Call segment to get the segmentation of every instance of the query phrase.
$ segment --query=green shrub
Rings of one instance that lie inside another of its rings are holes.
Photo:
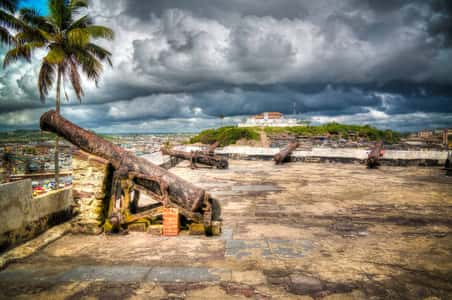
[[[255,128],[240,128],[232,126],[228,126],[215,129],[210,129],[202,131],[202,132],[190,139],[190,143],[196,143],[200,142],[204,144],[211,144],[217,141],[220,143],[220,146],[225,146],[229,145],[234,144],[240,139],[251,140],[259,140],[259,135]]]
[[[365,138],[372,141],[381,140],[385,141],[387,143],[396,143],[400,141],[401,135],[400,133],[390,130],[380,130],[374,127],[367,125],[347,125],[334,122],[317,126],[306,126],[284,127],[265,127],[264,130],[267,134],[282,134],[284,133],[305,136],[320,136],[329,134],[334,136],[339,136],[343,138],[348,138],[352,135],[357,135],[358,137]]]

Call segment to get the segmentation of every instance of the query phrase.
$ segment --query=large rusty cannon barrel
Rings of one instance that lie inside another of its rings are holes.
[[[168,190],[168,200],[173,203],[189,211],[203,213],[203,206],[207,197],[210,202],[215,201],[202,189],[197,187],[181,178],[154,164],[143,158],[138,157],[116,145],[100,137],[95,134],[76,125],[67,120],[58,114],[54,110],[50,110],[42,115],[40,121],[40,126],[42,130],[55,133],[85,151],[108,160],[112,165],[116,171],[121,171],[122,174],[135,173],[148,178],[157,178],[167,186]]]
[[[282,164],[290,155],[299,145],[299,142],[297,141],[290,141],[281,151],[274,155],[273,160],[274,160],[276,164]]]
[[[379,161],[381,156],[383,156],[384,152],[383,147],[383,143],[384,142],[380,141],[376,143],[368,155],[367,162],[367,167],[371,169],[373,168],[377,168],[378,167],[380,163]]]

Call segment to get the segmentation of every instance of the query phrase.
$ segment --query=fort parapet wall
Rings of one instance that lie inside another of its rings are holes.
[[[314,147],[310,150],[297,150],[292,153],[291,157],[291,161],[322,162],[362,163],[366,160],[369,150],[366,148],[336,148]],[[382,157],[381,162],[384,165],[394,165],[433,166],[443,166],[447,158],[447,151],[421,150],[385,150],[384,156]],[[275,154],[279,152],[280,148],[270,148],[243,146],[227,146],[227,147],[216,149],[215,154],[225,156],[235,159],[256,160],[271,160]],[[195,151],[201,148],[193,146],[183,146],[180,150],[189,151]]]
[[[74,203],[75,207],[76,217],[72,223],[74,231],[89,234],[98,234],[102,232],[102,226],[104,222],[109,199],[110,184],[113,170],[110,164],[106,160],[90,154],[81,150],[76,150],[73,152],[72,167],[72,183]]]
[[[32,197],[32,188],[31,179],[23,180],[0,185],[0,251],[5,250],[35,237],[51,227],[66,221],[72,217],[72,191],[70,187],[50,192],[44,195]]]
[[[103,225],[108,214],[108,207],[111,196],[111,184],[114,170],[110,163],[106,160],[78,149],[72,152],[72,182],[74,203],[76,214],[76,218],[72,221],[73,231],[88,234],[100,234],[103,230]],[[178,159],[172,159],[168,156],[162,156],[160,152],[153,155],[143,157],[164,168],[169,168],[176,165],[179,161]]]

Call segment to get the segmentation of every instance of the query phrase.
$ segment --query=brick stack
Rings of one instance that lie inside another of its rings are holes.
[[[163,209],[163,228],[162,232],[164,236],[177,236],[179,233],[179,210],[176,208],[167,207]]]
[[[109,167],[108,161],[98,157],[77,149],[73,151],[72,169],[73,198],[78,214],[73,224],[75,231],[91,234],[98,234],[102,232],[101,226],[104,221],[103,209],[108,202],[107,198],[107,178],[111,171]]]

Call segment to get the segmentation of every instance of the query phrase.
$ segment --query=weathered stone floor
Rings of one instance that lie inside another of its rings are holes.
[[[11,265],[0,273],[0,297],[6,299],[215,299],[401,299],[452,299],[452,178],[445,177],[440,169],[384,167],[378,170],[367,170],[363,165],[292,163],[275,167],[272,162],[230,161],[230,170],[202,169],[192,170],[183,163],[171,171],[208,190],[223,203],[224,232],[222,236],[210,238],[183,235],[175,238],[156,237],[148,234],[135,232],[125,236],[98,236],[66,235],[25,260]]]

